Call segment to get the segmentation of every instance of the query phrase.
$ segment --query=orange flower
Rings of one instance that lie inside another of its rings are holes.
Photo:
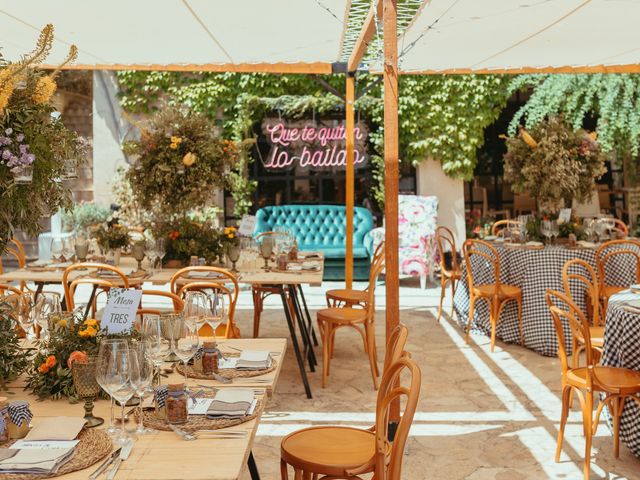
[[[70,369],[72,368],[72,364],[77,361],[81,363],[87,363],[88,359],[86,352],[80,351],[76,351],[72,352],[68,359],[67,364],[68,368]]]
[[[46,360],[45,363],[46,365],[49,369],[54,368],[57,362],[56,358],[54,355],[50,355]]]
[[[168,236],[170,239],[175,241],[180,235],[180,232],[174,230],[169,233]]]
[[[49,367],[47,367],[46,363],[44,363],[39,366],[38,371],[43,374],[45,374],[49,372]]]

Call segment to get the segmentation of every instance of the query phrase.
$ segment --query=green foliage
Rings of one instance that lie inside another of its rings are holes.
[[[29,356],[32,350],[20,348],[22,340],[18,335],[15,322],[12,316],[14,309],[10,303],[4,302],[0,302],[0,391],[7,390],[7,385],[14,380],[25,371],[29,363]]]
[[[99,225],[92,230],[92,234],[96,239],[101,249],[105,252],[109,250],[118,250],[127,247],[130,242],[130,238],[128,230],[125,226],[119,224],[117,220],[106,222]]]
[[[74,205],[72,209],[63,212],[62,219],[64,229],[68,231],[72,231],[77,233],[86,231],[91,227],[97,224],[102,223],[107,221],[111,214],[110,209],[91,202],[82,202]]]
[[[200,257],[204,257],[209,264],[215,263],[223,254],[223,244],[220,231],[214,227],[210,221],[200,222],[187,218],[183,218],[179,220],[171,223],[157,225],[154,234],[156,238],[165,238],[167,242],[166,245],[166,254],[163,261],[177,260],[183,263],[188,263],[192,255]]]
[[[540,203],[542,209],[546,208],[552,210],[562,202],[569,205],[572,199],[583,201],[587,199],[595,189],[595,180],[605,173],[604,157],[597,142],[590,137],[584,130],[575,130],[560,117],[554,116],[534,126],[530,132],[522,131],[516,136],[507,138],[507,152],[504,157],[505,165],[504,180],[511,183],[512,190],[517,193],[528,193]]]
[[[534,88],[529,100],[516,114],[509,127],[510,136],[514,134],[519,124],[524,123],[525,128],[530,128],[539,123],[550,115],[563,114],[566,120],[575,129],[583,128],[585,119],[592,117],[596,118],[598,139],[604,152],[618,151],[636,156],[640,153],[640,76],[631,74],[554,74],[552,75],[525,75],[516,77],[511,86],[512,91]]]

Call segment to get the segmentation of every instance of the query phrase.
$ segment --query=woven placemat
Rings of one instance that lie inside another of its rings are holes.
[[[53,474],[4,474],[0,473],[0,480],[35,480],[56,477],[87,468],[97,463],[108,455],[112,450],[112,442],[108,434],[104,430],[90,429],[85,429],[80,432],[77,438],[79,442],[75,449],[72,457],[68,462],[61,466],[57,473]],[[8,448],[14,441],[0,445],[0,447]]]
[[[226,428],[244,423],[256,418],[262,407],[262,401],[258,400],[255,408],[253,414],[242,417],[230,419],[210,419],[203,415],[189,415],[187,423],[178,425],[181,430],[191,433],[201,430],[214,430]],[[157,417],[154,411],[148,410],[143,410],[143,422],[144,426],[158,430],[171,431],[170,427],[166,420]]]
[[[228,379],[237,378],[246,378],[260,376],[271,372],[275,370],[277,366],[276,360],[272,359],[272,363],[269,368],[260,370],[249,370],[227,369],[219,369],[218,375]],[[214,376],[209,374],[205,374],[194,369],[192,365],[187,365],[186,370],[186,376],[189,378],[203,379],[210,380],[215,380]],[[185,369],[183,364],[178,364],[176,367],[176,371],[185,376]]]

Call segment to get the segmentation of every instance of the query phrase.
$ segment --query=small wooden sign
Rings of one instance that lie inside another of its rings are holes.
[[[142,294],[141,290],[118,288],[111,288],[108,293],[107,302],[102,319],[101,324],[102,328],[105,329],[107,334],[119,334],[124,332],[128,332],[132,329],[137,310],[140,304]]]

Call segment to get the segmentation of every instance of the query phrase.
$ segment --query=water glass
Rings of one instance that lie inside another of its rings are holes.
[[[139,397],[140,401],[138,407],[138,423],[135,432],[138,435],[146,435],[154,431],[145,427],[142,420],[143,416],[143,412],[142,407],[145,395],[152,390],[152,386],[154,374],[154,367],[153,363],[149,358],[146,351],[146,344],[143,342],[138,342],[132,347],[131,364],[131,382],[135,392],[135,395]]]
[[[174,319],[174,332],[176,335],[174,339],[174,351],[178,358],[182,361],[184,368],[185,386],[188,391],[187,364],[194,354],[198,351],[200,344],[197,328],[188,322],[183,318],[179,317],[179,318]]]
[[[115,428],[114,416],[114,398],[112,394],[113,390],[119,388],[121,384],[121,380],[116,373],[118,356],[129,350],[129,346],[127,341],[123,339],[103,339],[100,343],[97,359],[96,374],[96,380],[103,390],[111,396],[110,425],[106,432],[113,436],[119,431]]]

